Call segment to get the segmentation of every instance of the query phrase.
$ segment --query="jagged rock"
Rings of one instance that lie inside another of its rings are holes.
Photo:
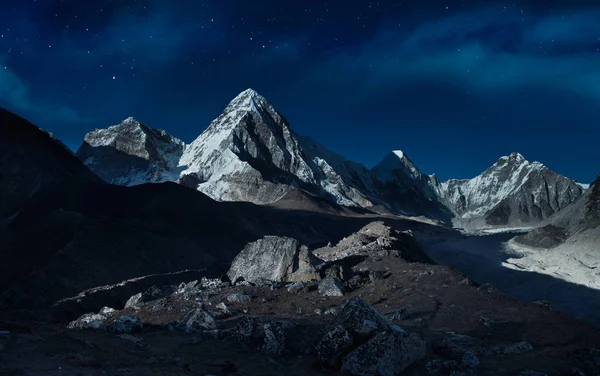
[[[217,328],[216,322],[213,316],[208,312],[203,309],[199,308],[192,312],[185,320],[185,331],[188,333],[192,333],[201,330],[213,330]]]
[[[251,301],[251,297],[248,295],[239,293],[236,293],[232,294],[227,297],[227,301],[231,303],[245,303]]]
[[[347,332],[351,339],[352,347],[356,346],[369,340],[380,333],[387,332],[396,332],[402,334],[407,333],[399,327],[390,324],[381,314],[359,297],[355,297],[346,303],[341,311],[336,317],[331,325],[329,330],[324,336],[317,346],[318,351],[320,354],[319,359],[322,364],[327,365],[337,364],[338,362],[346,353],[341,350],[348,347],[341,347],[332,342],[332,338],[346,337],[341,334],[340,328]],[[331,349],[327,346],[335,346]],[[339,351],[334,349],[339,347]]]
[[[343,327],[338,325],[326,333],[315,349],[317,356],[325,367],[337,369],[341,367],[342,356],[348,353],[352,350],[353,340],[351,335]]]
[[[243,345],[247,346],[249,343],[253,335],[257,321],[251,317],[244,317],[238,324],[235,330],[235,334],[239,342]]]
[[[217,312],[213,313],[213,317],[220,319],[229,317],[233,316],[234,312],[223,302],[220,303],[215,306],[216,310],[217,308]]]
[[[385,314],[386,319],[394,321],[400,321],[404,320],[409,317],[408,316],[408,308],[404,307],[396,310],[394,310]]]
[[[380,221],[375,221],[370,223],[357,232],[343,239],[334,246],[328,246],[317,249],[314,252],[316,256],[330,262],[337,261],[356,256],[369,256],[373,257],[402,256],[406,261],[414,262],[433,263],[424,250],[414,238],[413,234],[409,231],[401,232],[394,229]]]
[[[120,316],[108,326],[108,330],[120,333],[132,333],[141,329],[143,326],[142,322],[139,317],[135,316]]]
[[[132,309],[136,310],[142,307],[143,304],[169,296],[181,290],[181,285],[179,289],[174,286],[152,286],[142,293],[138,293],[130,297],[126,303],[124,309]]]
[[[99,312],[100,315],[105,315],[103,316],[109,317],[115,314],[116,312],[116,310],[112,308],[108,307],[103,307]]]
[[[248,348],[255,348],[264,353],[270,355],[281,355],[285,348],[285,330],[294,326],[292,323],[284,321],[276,321],[262,322],[258,319],[253,317],[244,317],[238,324],[234,331],[236,337],[242,345]]]
[[[344,296],[344,288],[341,282],[331,277],[327,277],[320,282],[318,287],[319,293],[324,296]]]
[[[355,375],[368,376],[394,376],[425,356],[426,348],[424,339],[419,334],[413,333],[409,334],[405,332],[403,333],[394,330],[380,333],[369,341],[357,348],[344,358],[342,364],[342,369]]]
[[[267,323],[263,325],[264,337],[264,344],[261,348],[262,352],[269,355],[281,355],[285,348],[285,338],[284,327],[281,323],[273,322],[271,323]]]
[[[320,279],[315,267],[321,262],[305,247],[301,247],[298,241],[292,238],[273,236],[267,236],[249,244],[235,257],[227,274],[231,281],[244,280],[253,283],[264,280],[279,282],[287,282],[304,281]]]
[[[139,309],[142,303],[142,293],[137,293],[129,298],[126,303],[124,309]]]
[[[102,314],[90,313],[86,313],[77,319],[73,321],[68,324],[67,328],[72,329],[91,329],[102,330],[106,329],[105,321],[108,317]]]

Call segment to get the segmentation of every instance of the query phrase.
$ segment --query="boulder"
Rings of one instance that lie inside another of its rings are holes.
[[[344,287],[340,281],[332,277],[326,277],[319,283],[318,288],[319,294],[326,296],[344,296]]]
[[[285,341],[284,326],[277,322],[271,322],[263,325],[264,338],[264,343],[261,347],[261,351],[266,354],[271,355],[281,355],[285,348]]]
[[[105,322],[108,317],[102,314],[90,313],[86,313],[77,319],[71,322],[67,326],[67,328],[72,329],[88,329],[103,330],[107,328]]]
[[[188,333],[193,333],[202,330],[213,330],[217,328],[216,320],[211,314],[203,309],[198,308],[186,317],[185,322],[185,331]]]
[[[318,344],[316,348],[319,361],[326,367],[335,367],[344,356],[352,349],[363,344],[379,334],[385,332],[397,332],[403,334],[407,333],[399,327],[390,323],[378,312],[361,298],[355,297],[347,302],[334,320],[329,329]],[[348,336],[351,340],[348,342],[344,339]],[[340,339],[344,340],[340,344]]]
[[[119,333],[132,333],[136,331],[141,330],[143,326],[142,322],[139,317],[135,316],[120,316],[107,327],[111,331]]]
[[[426,343],[420,334],[401,332],[393,330],[380,333],[369,341],[357,348],[343,359],[342,370],[343,370],[355,375],[368,376],[394,376],[401,372],[410,366],[416,361],[424,357],[426,352]]]
[[[237,339],[244,347],[256,349],[268,355],[281,355],[285,348],[285,329],[293,327],[293,324],[282,321],[269,321],[265,322],[253,317],[244,317],[238,324],[234,332]]]
[[[152,286],[148,289],[142,293],[135,294],[129,298],[125,305],[125,309],[138,309],[145,303],[167,297],[178,291],[178,287],[167,285],[169,286]]]
[[[280,282],[306,281],[320,278],[315,266],[321,262],[307,248],[301,247],[296,239],[285,237],[267,236],[254,242],[248,244],[234,259],[227,275],[233,283],[242,280],[254,283],[265,280]]]
[[[329,368],[338,369],[341,367],[342,356],[348,353],[352,350],[353,340],[349,332],[339,325],[326,333],[315,349],[317,356],[321,361],[323,365]]]

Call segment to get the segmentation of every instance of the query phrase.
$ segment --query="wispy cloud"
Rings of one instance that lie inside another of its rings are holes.
[[[81,116],[77,111],[70,107],[63,104],[53,103],[47,99],[34,97],[25,82],[3,64],[4,58],[0,56],[0,105],[14,111],[25,115],[31,120],[37,123],[67,123],[72,124],[89,122],[92,119],[87,119]]]

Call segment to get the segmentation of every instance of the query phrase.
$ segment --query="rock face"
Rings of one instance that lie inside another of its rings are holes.
[[[600,288],[600,255],[597,248],[600,243],[600,176],[579,199],[542,223],[536,228],[524,235],[514,238],[509,244],[520,256],[506,260],[506,266],[519,270],[528,270],[550,275],[571,282],[588,286],[596,289]]]
[[[440,200],[435,189],[430,182],[431,178],[427,175],[421,173],[417,167],[404,152],[397,150],[386,155],[382,161],[371,170],[378,188],[377,195],[393,212],[408,215],[419,215],[449,223],[453,214]]]
[[[432,185],[442,203],[446,205],[456,216],[454,222],[456,226],[465,228],[514,227],[533,226],[564,208],[581,196],[584,189],[576,183],[550,170],[545,166],[538,162],[531,163],[518,153],[513,153],[509,156],[502,157],[492,166],[480,175],[470,180],[451,180],[441,183],[432,180]]]
[[[317,357],[325,368],[342,369],[356,375],[395,375],[425,356],[425,341],[417,334],[410,334],[399,327],[390,323],[372,307],[359,297],[353,297],[344,307],[334,320],[329,329],[318,344],[316,348]]]
[[[301,247],[298,241],[292,238],[272,236],[268,236],[248,244],[235,258],[227,274],[231,281],[235,282],[241,279],[253,283],[260,283],[264,281],[285,282],[293,282],[306,280],[319,279],[315,266],[320,262],[307,248]]]
[[[102,179],[112,184],[128,186],[152,182],[176,181],[179,177],[178,163],[184,151],[184,143],[160,129],[152,129],[142,124],[133,118],[128,118],[119,124],[105,129],[97,129],[87,134],[82,145],[78,150],[76,155]]]

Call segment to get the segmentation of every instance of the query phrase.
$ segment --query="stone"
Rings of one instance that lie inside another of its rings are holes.
[[[317,346],[315,350],[318,358],[319,358],[324,366],[329,368],[338,369],[341,367],[341,358],[352,350],[353,340],[351,335],[343,327],[338,325],[326,333]]]
[[[139,309],[141,306],[143,302],[142,301],[142,293],[138,293],[130,297],[127,301],[124,307],[124,309]]]
[[[109,317],[113,315],[117,312],[115,309],[108,307],[103,307],[99,312],[100,315],[105,315],[103,316]]]
[[[425,357],[426,348],[426,344],[421,335],[414,333],[409,334],[405,332],[401,333],[395,330],[381,333],[357,348],[344,358],[342,362],[342,370],[343,370],[355,375],[368,376],[395,376],[410,366],[416,361]]]
[[[233,294],[232,294],[227,297],[227,301],[231,303],[243,303],[250,302],[252,298],[248,295],[239,293],[235,293]]]
[[[323,310],[319,308],[317,308],[314,310],[314,314],[319,316],[323,315]]]
[[[281,323],[274,322],[263,324],[264,339],[264,343],[260,350],[267,355],[281,355],[285,348],[285,338],[284,327]]]
[[[200,330],[213,330],[217,328],[216,322],[213,316],[208,312],[203,309],[199,308],[192,312],[185,320],[185,331],[188,333],[192,333],[196,332]]]
[[[322,280],[319,284],[318,289],[320,295],[327,296],[344,296],[344,290],[343,286],[340,281],[331,277],[327,277]]]
[[[143,325],[139,317],[135,316],[120,316],[108,326],[108,330],[113,331],[119,333],[132,333],[142,329]]]
[[[291,293],[297,294],[301,292],[305,292],[307,288],[308,284],[306,282],[298,281],[300,282],[295,282],[290,284],[286,287],[287,291]]]
[[[98,314],[94,313],[86,313],[77,319],[71,322],[67,326],[67,328],[72,329],[88,329],[103,330],[107,328],[105,322],[107,318],[105,315]]]
[[[301,247],[297,240],[289,237],[267,236],[249,244],[235,257],[227,274],[231,281],[243,280],[253,283],[263,280],[278,282],[285,282],[306,281],[320,278],[315,266],[322,262],[305,247]]]
[[[519,373],[518,376],[548,376],[548,374],[547,373],[539,372],[531,370],[526,370]]]
[[[374,337],[383,332],[394,332],[402,334],[408,334],[398,326],[392,326],[381,314],[359,297],[354,297],[344,305],[342,309],[333,321],[329,329],[318,344],[316,348],[320,354],[319,361],[326,366],[331,367],[339,362],[344,355],[348,347],[337,344],[333,339],[343,338],[347,337],[342,333],[348,333],[350,340],[350,348],[370,340]]]

